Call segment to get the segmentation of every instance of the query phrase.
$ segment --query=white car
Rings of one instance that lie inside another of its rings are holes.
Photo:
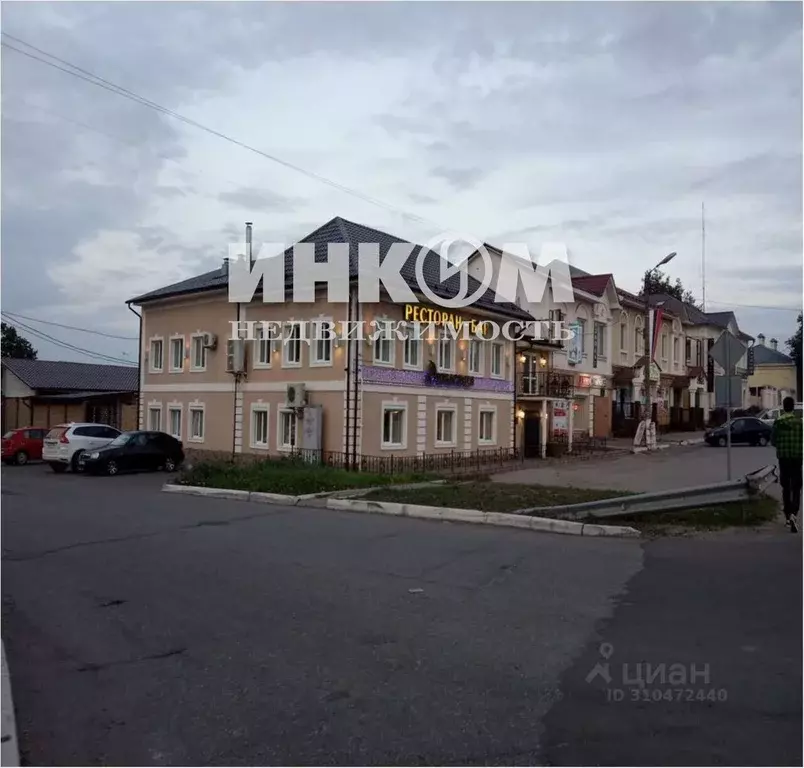
[[[775,421],[784,411],[782,407],[776,407],[771,409],[767,409],[759,414],[758,418],[766,424],[772,426]],[[794,407],[794,411],[798,416],[802,416],[802,403],[797,403]]]
[[[75,472],[79,471],[79,463],[81,455],[87,451],[93,451],[107,445],[121,434],[120,430],[104,424],[94,423],[79,423],[73,422],[58,425],[50,429],[43,442],[42,457],[55,473],[62,473],[69,467]]]

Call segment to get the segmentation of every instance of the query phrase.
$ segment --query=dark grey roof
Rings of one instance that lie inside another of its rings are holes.
[[[138,367],[74,362],[32,360],[16,358],[2,358],[2,365],[7,368],[30,388],[36,390],[52,390],[122,392],[138,391]]]
[[[734,313],[730,311],[726,311],[724,312],[708,312],[704,315],[709,319],[710,323],[719,327],[727,328],[730,321],[734,320],[736,326],[736,319]]]
[[[355,279],[358,274],[358,246],[362,243],[378,243],[381,262],[385,258],[393,244],[410,242],[389,234],[342,218],[336,217],[300,240],[301,243],[313,243],[315,247],[315,262],[326,262],[328,243],[344,243],[349,245],[349,258],[350,278]],[[228,288],[228,275],[221,268],[190,279],[155,290],[130,300],[133,304],[140,304],[152,300],[217,289]],[[460,277],[456,273],[442,282],[440,274],[441,256],[430,250],[425,257],[422,273],[429,288],[437,295],[443,298],[453,298],[460,292]],[[475,303],[476,307],[498,312],[522,319],[533,319],[530,315],[511,303],[499,303],[494,301],[494,290],[490,289]],[[418,286],[415,271],[416,258],[423,247],[414,243],[414,249],[400,272],[412,289],[417,290]],[[293,252],[291,247],[284,252],[286,283],[286,291],[292,289],[292,274]],[[480,285],[471,275],[468,279],[468,290],[470,294]]]
[[[762,344],[757,344],[753,346],[754,352],[754,359],[755,365],[793,365],[794,361],[791,357],[777,350],[771,348]]]

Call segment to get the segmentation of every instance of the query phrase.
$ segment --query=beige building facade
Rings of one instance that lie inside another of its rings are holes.
[[[324,454],[381,457],[513,449],[515,445],[515,343],[508,340],[451,339],[446,327],[492,320],[499,323],[528,317],[511,306],[501,312],[489,303],[458,312],[423,303],[404,305],[385,300],[377,303],[357,302],[357,289],[352,289],[350,303],[329,303],[321,293],[314,302],[273,304],[260,300],[239,304],[228,301],[226,268],[145,295],[131,301],[142,315],[140,427],[162,430],[183,441],[187,448],[222,453],[276,456],[300,449],[321,450]],[[357,323],[363,338],[343,338],[341,323]],[[414,323],[432,321],[435,333],[416,339]],[[281,340],[259,337],[264,322],[281,329]],[[337,339],[312,338],[320,324],[332,325]],[[389,325],[410,338],[405,340],[393,334],[371,340],[370,335]],[[235,321],[243,339],[241,358],[230,340]]]

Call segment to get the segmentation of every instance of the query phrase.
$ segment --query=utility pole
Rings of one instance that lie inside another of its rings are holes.
[[[732,376],[730,347],[727,343],[726,348],[726,371],[725,382],[727,386],[727,418],[726,422],[727,436],[727,480],[732,480],[732,459],[731,450],[732,444],[731,431],[731,415],[732,407],[731,386]]]

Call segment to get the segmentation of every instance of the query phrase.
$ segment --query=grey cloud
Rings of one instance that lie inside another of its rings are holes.
[[[296,198],[286,196],[267,189],[258,189],[254,187],[242,187],[236,190],[220,193],[217,198],[225,203],[246,209],[265,212],[278,211],[285,212],[292,211],[305,201]]]
[[[481,168],[463,168],[443,166],[437,166],[431,170],[431,175],[444,179],[457,189],[463,189],[474,186],[486,175],[487,171]]]

